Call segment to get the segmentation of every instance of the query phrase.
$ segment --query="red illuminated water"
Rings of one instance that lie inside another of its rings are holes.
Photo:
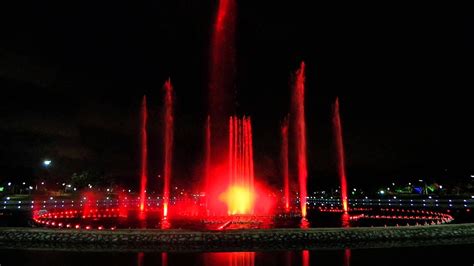
[[[138,252],[137,255],[137,266],[143,266],[143,262],[144,254],[143,252]]]
[[[146,96],[143,96],[143,99],[141,107],[140,128],[141,152],[140,183],[140,211],[144,211],[146,202],[146,197],[147,175],[147,107]]]
[[[206,180],[213,179],[213,185],[206,181],[207,204],[213,214],[222,215],[222,209],[226,209],[226,214],[252,214],[254,210],[254,202],[256,198],[254,179],[254,173],[252,131],[251,123],[249,117],[239,118],[233,116],[228,118],[234,108],[233,98],[235,87],[235,42],[236,8],[235,0],[219,0],[212,32],[209,89],[209,111],[212,118],[212,125],[209,120],[206,129],[206,167]]]
[[[161,266],[168,266],[168,253],[163,252],[161,255]]]
[[[205,181],[205,188],[204,190],[207,194],[210,190],[211,174],[211,119],[209,115],[208,116],[206,121],[205,130],[205,167],[204,171]],[[207,209],[209,205],[208,200],[209,202],[209,195],[206,194],[206,207]]]
[[[229,117],[229,142],[228,167],[229,185],[224,197],[225,200],[228,206],[228,213],[233,215],[238,214],[253,214],[255,197],[254,186],[253,154],[252,139],[252,132],[251,121],[249,117],[239,118],[235,116]]]
[[[347,248],[344,251],[344,257],[343,266],[350,266],[351,264],[351,249]]]
[[[304,95],[305,89],[305,64],[302,62],[299,69],[296,71],[294,84],[293,87],[292,110],[294,114],[295,122],[294,124],[297,162],[297,170],[299,186],[299,198],[302,217],[306,217],[306,208],[307,186],[307,159],[306,136],[305,113],[305,99]]]
[[[310,264],[310,257],[309,250],[303,250],[302,253],[302,264],[300,265],[305,266],[309,266]]]
[[[218,6],[215,19],[213,23],[213,27],[211,43],[211,57],[209,69],[209,111],[213,121],[212,126],[212,153],[213,167],[217,167],[217,165],[223,163],[226,157],[226,153],[227,145],[226,141],[227,135],[227,123],[229,115],[234,111],[234,103],[233,98],[235,87],[235,42],[236,8],[235,0],[218,0]]]
[[[81,199],[83,200],[82,205],[82,210],[83,216],[91,213],[94,208],[95,210],[96,205],[96,201],[101,197],[95,192],[90,190],[86,190],[82,192],[81,193]]]
[[[204,265],[209,266],[221,265],[234,266],[255,266],[255,252],[221,252],[219,253],[205,253]]]
[[[219,0],[218,8],[213,28],[211,44],[210,86],[211,91],[210,96],[211,115],[213,115],[213,120],[215,115],[221,116],[226,115],[226,108],[230,108],[232,104],[230,95],[233,86],[235,71],[235,35],[236,5],[234,0]]]
[[[288,146],[288,135],[289,121],[287,116],[283,122],[281,126],[281,159],[284,188],[284,190],[285,210],[288,211],[290,206],[290,198],[289,177]]]
[[[173,128],[174,124],[173,117],[173,88],[169,79],[164,85],[165,94],[164,109],[164,175],[163,198],[163,216],[165,219],[168,215],[168,211],[170,192],[170,184],[172,173],[172,163],[173,141]]]
[[[316,209],[309,207],[316,214],[309,219],[302,219],[298,216],[281,216],[261,209],[267,205],[265,197],[260,196],[266,192],[257,187],[256,198],[264,198],[255,205],[255,215],[244,214],[240,215],[203,216],[199,212],[199,205],[193,204],[192,199],[175,205],[167,220],[162,219],[162,208],[152,204],[146,209],[146,215],[143,220],[140,216],[141,212],[136,208],[130,209],[125,206],[136,201],[130,200],[115,204],[115,207],[105,207],[99,208],[91,206],[82,210],[74,209],[59,209],[35,214],[33,219],[37,225],[55,228],[110,230],[132,228],[149,228],[199,230],[224,230],[284,228],[340,227],[395,226],[403,225],[407,226],[444,224],[453,221],[453,217],[448,214],[439,212],[409,209],[382,208],[378,209],[368,208],[352,208],[350,216],[337,207],[320,207]],[[196,207],[195,211],[189,208],[190,204]],[[91,205],[96,205],[97,200],[93,200]]]
[[[156,251],[139,252],[127,251],[128,252],[102,250],[90,251],[82,251],[48,250],[30,249],[14,250],[8,246],[2,250],[2,261],[6,261],[10,265],[36,266],[41,265],[86,265],[90,266],[105,265],[146,265],[163,266],[167,265],[174,266],[190,266],[194,265],[215,266],[228,266],[232,265],[239,266],[253,265],[268,266],[272,265],[279,266],[293,266],[302,265],[302,251],[294,249],[283,251],[279,249],[269,251],[247,252],[238,252],[184,251],[163,253]],[[407,266],[416,265],[445,265],[446,258],[456,259],[456,265],[472,265],[472,258],[470,254],[474,248],[473,244],[445,245],[429,245],[406,248],[393,248],[383,247],[375,249],[348,249],[344,250],[334,249],[316,249],[309,252],[311,257],[310,265],[323,266],[329,265],[336,266],[349,266],[345,261],[346,254],[351,253],[354,265],[403,265]],[[239,257],[251,257],[250,262],[237,263]],[[166,263],[163,263],[164,254],[166,254]]]
[[[339,178],[340,178],[341,192],[341,196],[342,208],[346,213],[348,210],[347,184],[345,166],[345,159],[343,142],[342,131],[339,108],[339,100],[337,97],[333,106],[333,117],[332,119],[334,132],[334,136],[336,144],[338,169]]]

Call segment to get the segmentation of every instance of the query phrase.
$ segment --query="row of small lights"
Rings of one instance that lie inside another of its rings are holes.
[[[393,209],[395,208],[388,209],[382,208],[381,211],[394,212],[405,213],[422,214],[420,215],[370,215],[364,214],[354,215],[350,215],[348,219],[356,221],[360,219],[373,219],[396,220],[430,220],[432,223],[425,222],[423,225],[433,225],[438,224],[448,223],[455,219],[451,215],[439,212],[421,210],[403,209]],[[328,212],[341,213],[345,212],[342,209],[333,207],[320,207],[317,209],[321,212]],[[372,211],[372,208],[351,208],[351,211]],[[416,222],[415,226],[422,225]],[[406,226],[410,226],[409,222]],[[397,223],[396,226],[400,226]]]
[[[93,229],[102,230],[106,229],[115,230],[117,226],[113,226],[108,229],[101,225],[96,228],[90,225],[82,226],[79,223],[74,225],[70,223],[60,222],[51,219],[66,218],[78,218],[78,214],[82,213],[79,211],[76,210],[70,211],[52,212],[40,215],[33,218],[35,222],[46,226],[62,228],[81,229],[89,230]],[[430,224],[425,221],[424,225],[431,225],[447,223],[451,222],[454,219],[450,215],[441,213],[429,212],[427,210],[426,214],[433,215],[435,216],[417,215],[418,216],[403,215],[405,216],[397,215],[367,215],[363,214],[350,216],[350,220],[369,219],[382,219],[417,220],[431,220]],[[113,209],[97,210],[99,209],[89,210],[89,215],[82,215],[82,218],[96,218],[119,217],[119,209]],[[389,209],[382,209],[382,211],[413,212],[420,212],[419,210]],[[325,212],[342,212],[342,209],[324,208],[319,207],[319,210]],[[355,208],[354,211],[370,211],[370,208]],[[411,226],[408,222],[406,226]],[[417,221],[416,225],[420,225]],[[425,213],[423,210],[421,213]]]
[[[65,224],[61,222],[58,222],[41,220],[40,221],[36,221],[37,223],[48,226],[62,228],[81,229],[81,226],[80,224],[75,224],[75,225],[68,223]],[[115,230],[117,226],[113,226],[109,228],[105,228],[104,226],[99,226],[98,225],[97,230],[105,230],[103,229]],[[87,230],[96,229],[91,226],[91,225],[87,225],[83,227],[82,228]]]
[[[417,217],[403,216],[405,217],[397,216],[368,216],[363,214],[359,214],[361,215],[350,216],[350,220],[357,220],[366,218],[369,219],[386,219],[384,220],[390,219],[417,220],[421,220],[425,219],[428,220],[432,220],[430,224],[425,221],[424,225],[433,225],[437,224],[437,225],[445,223],[449,223],[453,219],[446,219],[444,218],[440,220],[438,219],[435,224],[434,219],[431,219],[431,217]],[[75,224],[51,221],[49,220],[34,220],[39,224],[51,227],[65,228],[72,229],[82,229],[89,230],[93,229],[102,230],[107,229],[111,230],[115,230],[117,226],[112,226],[109,228],[105,228],[104,226],[100,225],[96,228],[90,225],[82,226],[79,224]],[[417,221],[416,226],[421,225]],[[410,224],[408,223],[405,225],[410,226]],[[396,224],[397,228],[400,225]]]
[[[115,218],[120,216],[119,209],[112,208],[99,211],[98,209],[88,210],[89,214],[85,215],[81,212],[76,210],[55,212],[51,212],[35,216],[33,219],[36,223],[52,227],[65,228],[80,229],[82,228],[88,230],[93,229],[102,230],[107,228],[101,225],[96,228],[94,228],[90,225],[87,225],[81,228],[81,224],[76,224],[74,225],[70,223],[58,222],[51,219],[65,219],[78,218],[82,213],[82,218]],[[111,227],[106,229],[115,230],[116,229],[116,225]]]
[[[446,200],[431,199],[415,200],[411,199],[409,206],[415,206],[413,202],[418,203],[424,202],[422,206],[427,206],[426,202],[431,205],[435,204],[438,208],[439,203],[449,203],[449,207],[453,207],[453,203],[462,203],[465,208],[469,207],[468,204],[474,203],[472,200],[450,200],[452,199]],[[397,199],[394,196],[394,199],[367,199],[369,198],[363,199],[349,199],[349,202],[357,202],[362,201],[362,205],[377,205],[381,206],[383,202],[384,203],[388,203],[389,206],[392,206],[392,201],[396,205],[398,201],[399,206],[405,206],[400,202],[407,202],[408,200]],[[316,202],[340,202],[340,199],[315,199]],[[358,203],[353,203],[353,205],[358,205]],[[378,202],[378,204],[371,203],[373,202]],[[320,203],[320,204],[324,206],[324,203]],[[408,207],[408,203],[404,203],[407,205]],[[315,202],[312,204],[315,205]],[[306,203],[309,204],[309,202]]]
[[[317,209],[321,212],[334,212],[343,213],[344,211],[343,209],[331,207],[318,207]],[[352,208],[349,210],[354,211],[371,211],[374,209],[370,208]]]
[[[316,201],[320,200],[324,200],[328,201],[332,200],[335,201],[339,201],[340,199],[339,197],[333,198],[335,197],[330,197],[329,199],[322,197],[307,197],[307,199],[312,200],[316,200]],[[370,199],[367,197],[363,198],[365,199],[347,199],[350,201],[356,201],[360,200],[364,201],[371,201],[375,200],[380,201],[386,201],[386,200],[390,201],[392,199]],[[470,197],[472,198],[470,199],[455,199],[454,201],[458,201],[463,200],[464,202],[469,201],[471,201],[471,199],[474,199],[474,195]],[[423,200],[423,201],[428,200],[433,200],[432,196],[428,196],[428,199],[416,199],[416,201]],[[441,199],[441,201],[453,201],[452,199]],[[393,199],[397,199],[397,197],[393,195]],[[399,199],[399,201],[406,200],[404,199]],[[438,201],[438,199],[433,199],[436,201]],[[296,200],[299,200],[297,197]],[[413,199],[410,200],[413,201]]]
[[[107,206],[124,204],[131,204],[135,203],[138,205],[140,199],[134,199],[128,200],[126,197],[125,200],[115,200],[107,198],[106,200],[95,200],[96,207],[102,205]],[[71,208],[75,206],[75,200],[66,200],[58,201],[53,199],[53,197],[50,197],[49,201],[37,201],[39,204],[43,203],[42,207],[46,209],[46,205],[50,206],[55,203],[54,208],[58,208],[58,202],[61,208],[63,208],[69,204]],[[35,201],[18,201],[17,209],[20,209],[24,205],[34,204]],[[87,204],[91,204],[91,201],[88,201],[85,196],[83,199],[76,202],[81,207]],[[9,197],[7,197],[7,201],[3,201],[3,209],[7,209],[7,205],[15,205],[15,201],[9,201]],[[147,205],[150,206],[154,205],[155,200],[148,197],[149,201],[148,201]],[[160,202],[156,202],[156,206],[160,206]],[[31,205],[30,208],[34,209],[34,205]],[[173,204],[176,203],[172,201],[169,203]],[[156,199],[159,200],[159,197]]]
[[[452,219],[448,219],[442,218],[441,220],[439,219],[431,219],[431,217],[405,216],[387,216],[371,215],[359,214],[361,215],[352,216],[351,215],[350,220],[354,220],[356,221],[362,219],[373,219],[394,220],[431,220],[431,224],[426,221],[423,225],[440,225],[446,223],[448,223],[452,221]],[[415,226],[417,226],[422,225],[417,222],[416,222]],[[407,222],[406,226],[410,226],[409,222],[408,224]],[[397,222],[396,226],[398,227],[399,225]],[[386,224],[385,227],[387,226]]]
[[[315,206],[319,205],[322,206],[327,206],[325,205],[332,206],[340,206],[340,203],[317,203],[313,202],[312,205]],[[390,206],[419,206],[421,205],[416,205],[412,203],[410,204],[406,204],[398,203],[400,204],[394,203],[389,203],[386,205]],[[384,206],[385,204],[382,202],[378,202],[380,203],[363,203],[361,204],[365,206]],[[466,204],[464,204],[463,207],[467,208],[466,211],[470,211],[469,206]],[[354,203],[350,205],[354,205],[352,206],[362,205],[358,203]],[[305,203],[309,206],[311,206],[311,203],[309,202]],[[449,204],[449,207],[453,207],[453,204]],[[435,204],[436,207],[439,207],[439,204]],[[426,205],[428,204],[423,204],[424,207],[428,206]]]
[[[406,204],[398,203],[400,204],[394,203],[388,203],[388,206],[408,206],[412,207],[417,206],[421,206],[418,204]],[[333,203],[327,204],[322,203],[316,204],[318,203],[312,203],[314,209],[316,205],[325,206],[338,206],[341,204],[337,203]],[[363,206],[382,206],[386,205],[381,202],[377,203],[362,203]],[[96,203],[95,205],[98,207],[102,205],[107,207],[114,206],[118,206],[115,204],[102,204]],[[68,206],[64,204],[58,205],[56,204],[52,207],[57,208],[63,208]],[[149,207],[156,206],[160,206],[160,203],[153,204],[151,203],[147,203],[148,208]],[[470,210],[468,205],[464,203],[463,207],[465,207],[467,212],[471,211]],[[78,204],[79,207],[88,206],[85,204],[79,203],[81,204]],[[311,203],[307,202],[308,208],[311,209]],[[17,205],[16,208],[21,209],[23,205]],[[35,205],[30,205],[29,207],[30,209],[34,209]],[[361,204],[355,203],[351,205],[356,206],[360,205]],[[7,209],[7,205],[3,205],[3,209]],[[137,204],[130,204],[132,207],[132,205],[139,206],[138,202]],[[75,205],[70,203],[70,207],[74,207]],[[42,205],[43,209],[47,207],[47,205]],[[425,208],[428,204],[422,204]],[[449,204],[449,207],[453,207],[453,204]],[[439,204],[435,204],[436,207],[439,207]],[[53,206],[49,204],[48,204],[48,206]],[[204,204],[200,204],[201,206]],[[18,203],[21,204],[21,202]]]

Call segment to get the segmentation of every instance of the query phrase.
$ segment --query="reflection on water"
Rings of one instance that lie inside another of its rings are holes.
[[[143,252],[139,252],[137,255],[137,266],[143,266],[143,262],[144,254]]]
[[[255,266],[255,252],[224,252],[222,253],[209,253],[205,254],[205,266],[219,266],[223,265],[232,266]]]
[[[302,266],[309,266],[310,264],[310,255],[308,250],[303,250],[302,253]]]
[[[343,265],[346,266],[350,266],[351,250],[347,248],[346,248],[344,252],[344,260]]]
[[[285,253],[285,265],[290,266],[292,265],[292,252],[289,252],[289,251]]]
[[[164,252],[161,255],[161,265],[164,266],[168,266],[168,254]]]
[[[362,249],[316,250],[273,251],[265,252],[216,252],[212,253],[184,252],[173,253],[149,252],[102,252],[95,250],[86,252],[68,251],[22,250],[0,249],[0,265],[51,266],[57,265],[118,266],[126,265],[139,266],[174,266],[178,265],[193,266],[255,266],[262,265],[295,266],[302,265],[306,266],[315,265],[353,266],[366,265],[391,265],[395,266],[420,265],[440,265],[447,258],[456,258],[456,265],[472,265],[472,250],[474,250],[474,244],[466,245],[433,246],[421,247],[393,248]],[[419,254],[430,254],[425,256]]]
[[[255,253],[253,252],[232,252],[234,253],[230,253],[229,260],[229,266],[254,266],[255,264]]]

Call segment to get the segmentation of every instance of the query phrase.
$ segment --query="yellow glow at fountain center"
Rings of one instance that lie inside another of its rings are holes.
[[[248,189],[238,186],[232,186],[227,189],[227,191],[223,193],[219,196],[219,199],[227,204],[228,212],[229,215],[244,214],[253,214],[254,195]]]

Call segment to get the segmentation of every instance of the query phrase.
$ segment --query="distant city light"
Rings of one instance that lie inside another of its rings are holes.
[[[11,186],[11,182],[7,182],[9,183],[6,185]]]
[[[385,192],[384,190],[381,190],[379,193],[383,195]]]
[[[43,163],[44,166],[48,166],[53,162],[50,160],[44,160]]]

